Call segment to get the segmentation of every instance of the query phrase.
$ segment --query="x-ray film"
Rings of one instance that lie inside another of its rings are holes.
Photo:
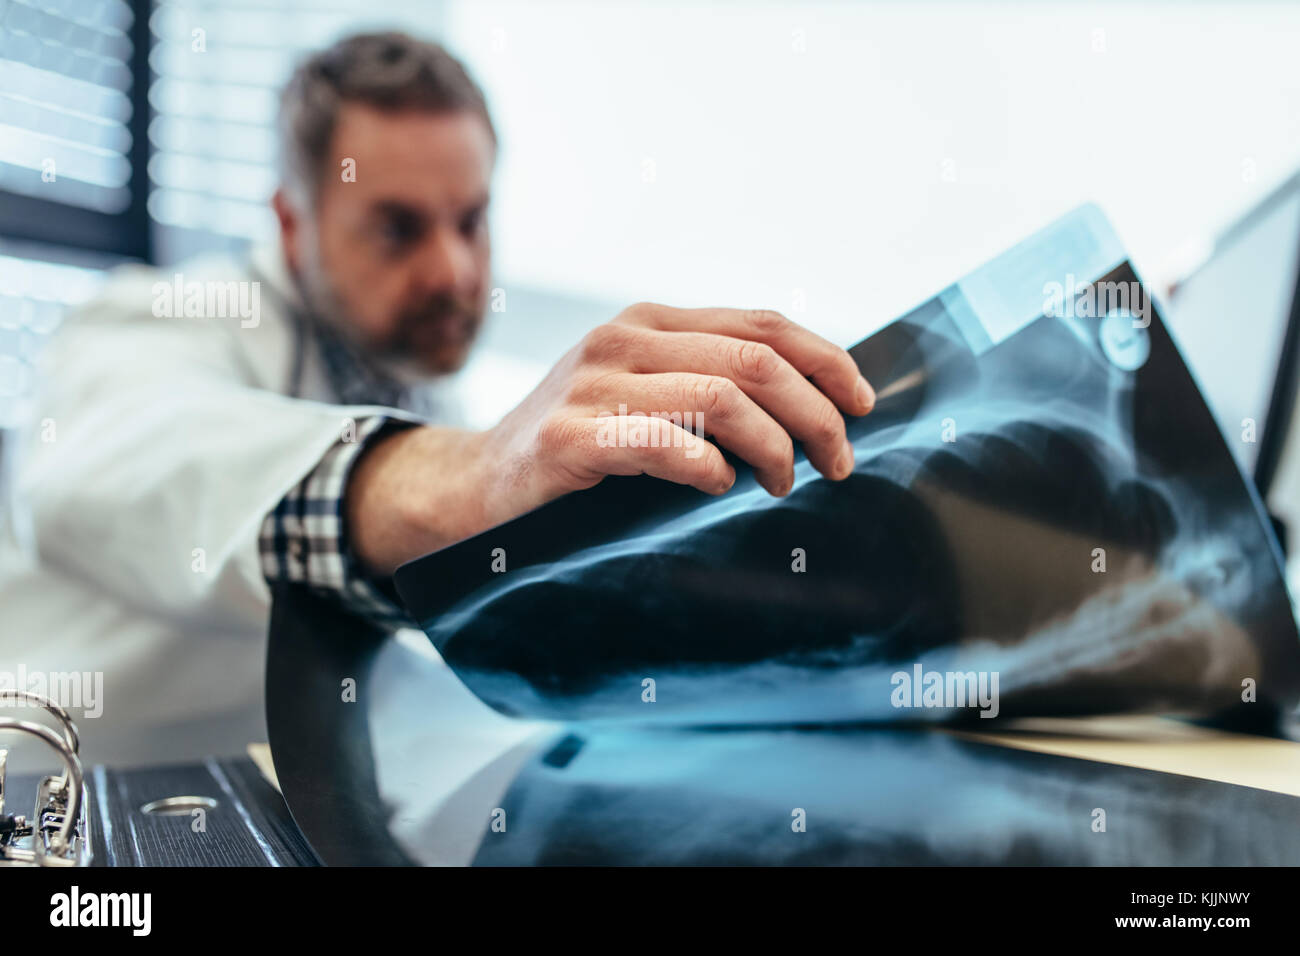
[[[1252,716],[1296,706],[1300,650],[1275,540],[1257,496],[1241,472],[1217,424],[1118,241],[1097,208],[1078,209],[856,345],[850,352],[879,395],[874,412],[847,423],[857,468],[843,483],[826,480],[799,454],[794,488],[784,499],[770,497],[742,464],[733,490],[719,498],[645,477],[613,479],[398,569],[398,592],[446,662],[475,694],[502,713],[532,717],[708,726],[942,720],[1116,711]]]
[[[483,833],[473,858],[474,865],[1071,865],[1075,866],[1286,865],[1300,858],[1300,836],[1293,825],[1294,797],[1252,788],[1003,748],[923,730],[860,728],[750,729],[738,732],[640,728],[563,735],[525,765],[493,806],[510,820],[509,828]],[[1111,808],[1127,822],[1123,839],[1100,839],[1089,825],[1097,806]],[[477,819],[490,818],[491,807],[482,807]]]

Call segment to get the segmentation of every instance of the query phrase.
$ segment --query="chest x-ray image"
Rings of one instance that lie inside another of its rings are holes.
[[[441,655],[472,691],[503,714],[569,720],[620,720],[701,726],[957,720],[1124,710],[1248,718],[1294,707],[1300,682],[1300,651],[1275,539],[1204,399],[1103,215],[1092,206],[1080,208],[858,344],[850,351],[879,394],[875,411],[848,424],[857,468],[843,483],[824,480],[800,457],[791,494],[772,499],[741,465],[733,490],[717,498],[646,478],[614,478],[398,570],[398,591]]]

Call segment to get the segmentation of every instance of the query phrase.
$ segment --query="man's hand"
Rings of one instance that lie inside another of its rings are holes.
[[[646,474],[720,494],[731,488],[736,476],[717,446],[724,446],[753,467],[759,482],[774,495],[785,495],[793,487],[794,439],[801,441],[811,463],[828,478],[840,480],[852,473],[853,454],[841,412],[857,416],[870,412],[876,397],[847,352],[773,312],[721,309],[680,309],[640,303],[591,332],[557,364],[538,387],[494,428],[480,435],[433,427],[413,428],[384,440],[361,457],[348,486],[347,513],[353,549],[374,572],[389,573],[404,560],[438,549],[516,517],[568,492],[589,488],[608,475]],[[701,422],[712,442],[675,423],[679,414],[684,424]],[[608,441],[608,435],[643,435],[648,441]]]

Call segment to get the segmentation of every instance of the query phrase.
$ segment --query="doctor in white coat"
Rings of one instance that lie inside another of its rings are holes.
[[[264,736],[262,682],[271,581],[300,580],[387,624],[403,621],[387,578],[400,562],[455,542],[613,474],[645,473],[722,494],[736,477],[720,446],[753,465],[765,488],[782,495],[793,485],[793,440],[801,441],[816,468],[838,480],[853,470],[843,415],[868,413],[875,396],[847,353],[771,311],[633,306],[579,342],[524,401],[493,428],[473,432],[448,421],[437,390],[468,358],[489,295],[490,247],[486,217],[496,138],[481,92],[457,61],[435,44],[391,33],[353,36],[308,59],[291,78],[281,104],[282,184],[274,199],[281,242],[243,261],[209,258],[160,272],[136,266],[117,272],[99,297],[69,318],[47,351],[43,386],[16,461],[18,500],[32,531],[29,550],[5,544],[0,572],[0,680],[70,693],[90,762],[129,765],[234,753]],[[684,413],[703,418],[704,437],[668,420]],[[649,436],[650,442],[602,442],[608,434]]]

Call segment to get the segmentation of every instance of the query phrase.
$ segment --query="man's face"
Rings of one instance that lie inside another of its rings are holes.
[[[281,216],[286,253],[310,304],[347,329],[362,347],[379,357],[432,374],[457,371],[465,362],[485,312],[490,270],[490,244],[487,220],[490,178],[495,152],[487,124],[472,112],[432,113],[417,111],[386,112],[361,104],[344,104],[337,119],[330,158],[323,171],[313,217]]]

